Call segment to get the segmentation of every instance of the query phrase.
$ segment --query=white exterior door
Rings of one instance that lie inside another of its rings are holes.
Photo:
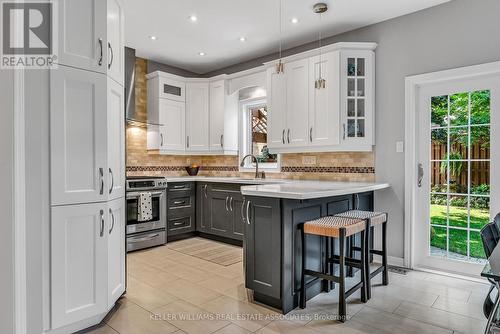
[[[57,5],[58,17],[58,56],[57,63],[88,70],[106,73],[107,69],[107,49],[106,18],[107,6],[106,1],[98,0],[83,0],[73,1],[51,0]]]
[[[124,104],[124,88],[112,79],[108,78],[107,83],[107,156],[108,169],[106,171],[108,179],[108,183],[107,193],[110,200],[125,196],[125,136],[124,115],[125,111]]]
[[[285,64],[286,90],[286,123],[287,127],[285,139],[288,146],[304,146],[308,145],[309,139],[308,114],[309,102],[309,59],[304,59]]]
[[[107,0],[107,43],[106,47],[107,53],[107,69],[108,75],[121,85],[124,84],[124,38],[124,12],[122,0]]]
[[[107,102],[106,75],[63,66],[59,66],[59,69],[50,71],[51,111],[50,117],[51,145],[51,197],[52,205],[58,205],[95,202],[106,200],[107,196],[107,165],[106,158],[107,144],[106,108]]]
[[[285,146],[286,119],[285,117],[287,104],[286,91],[286,77],[284,73],[280,74],[276,73],[275,68],[273,67],[267,69],[267,90],[268,112],[268,138],[267,142],[270,149],[275,148],[280,148]]]
[[[159,104],[159,118],[160,124],[164,124],[160,128],[160,151],[185,151],[185,103],[166,99],[160,99]]]
[[[210,83],[210,132],[210,150],[213,152],[224,152],[224,135],[225,113],[226,87],[224,79],[216,82]]]
[[[422,267],[461,274],[478,276],[483,267],[485,259],[480,231],[499,211],[498,199],[500,194],[499,153],[500,133],[498,129],[500,106],[500,75],[461,79],[451,79],[445,82],[427,84],[419,89],[417,99],[416,166],[418,178],[413,185],[416,196],[414,225],[412,243],[412,259],[414,267]]]
[[[121,198],[108,203],[108,226],[105,232],[108,233],[108,308],[112,307],[125,290],[125,258],[126,254],[125,245],[125,224],[126,220],[125,205],[125,198]]]
[[[209,83],[186,83],[186,151],[209,151]]]
[[[339,74],[339,52],[332,52],[321,56],[321,61],[319,56],[313,57],[309,59],[309,142],[311,146],[336,145],[340,144],[340,121],[339,82],[338,78]],[[314,83],[321,78],[325,80],[325,87],[316,87]]]
[[[107,234],[105,230],[106,211],[106,204],[87,204],[83,205],[62,206],[52,208],[51,235],[51,306],[52,328],[59,328],[102,313],[107,310],[107,270]]]

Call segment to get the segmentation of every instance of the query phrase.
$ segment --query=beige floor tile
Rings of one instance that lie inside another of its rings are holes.
[[[358,322],[351,319],[347,322],[343,323],[337,321],[325,320],[313,320],[306,325],[307,327],[312,329],[320,333],[328,334],[332,333],[353,334],[384,334],[389,333]]]
[[[129,280],[129,284],[127,288],[127,294],[126,292],[127,299],[136,304],[150,311],[156,308],[160,307],[178,299],[178,298],[162,289],[155,288],[149,285],[143,283],[136,280]]]
[[[230,287],[230,288],[223,291],[221,293],[234,299],[246,302],[250,301],[249,294],[250,296],[250,290],[247,290],[244,283],[238,284],[240,285]]]
[[[106,324],[101,324],[103,325],[100,325],[91,329],[86,330],[78,332],[78,334],[120,334]]]
[[[231,324],[215,332],[215,334],[250,334],[251,332],[245,329],[234,324]]]
[[[430,287],[424,291],[416,289],[411,284],[405,287],[395,284],[390,284],[387,286],[374,286],[372,289],[372,294],[373,300],[379,296],[385,296],[389,298],[395,298],[427,306],[431,306],[435,302],[439,295],[435,293]]]
[[[252,304],[236,300],[226,296],[222,296],[216,299],[200,305],[200,307],[212,313],[220,315],[237,325],[250,331],[253,332],[263,327],[271,322],[275,318],[281,316],[277,312],[255,304]]]
[[[198,285],[205,287],[218,292],[223,293],[233,287],[240,286],[238,285],[243,284],[243,280],[236,278],[232,279],[221,276],[214,274],[211,277],[198,283]]]
[[[228,321],[217,319],[215,315],[194,305],[182,300],[178,300],[154,311],[154,314],[165,320],[188,334],[206,334],[215,332],[231,323]]]
[[[161,268],[167,273],[171,273],[183,279],[194,283],[198,283],[208,279],[214,275],[213,273],[200,269],[197,267],[192,265],[188,265],[184,263],[180,264],[174,265],[168,265]]]
[[[383,331],[384,333],[397,334],[403,333],[406,334],[452,334],[454,330],[446,329],[428,324],[424,322],[407,318],[394,314],[370,308],[371,307],[365,307],[356,314],[352,319],[354,321],[359,322]]]
[[[179,329],[167,322],[160,319],[155,319],[151,313],[138,306],[130,306],[125,308],[116,310],[107,322],[108,325],[121,334],[166,334],[175,332]]]
[[[255,332],[258,334],[275,334],[279,333],[288,334],[317,334],[317,331],[309,327],[307,327],[299,323],[292,321],[282,320],[274,321],[269,324],[265,327]]]
[[[484,329],[487,320],[482,321],[457,314],[419,305],[407,302],[403,302],[394,313],[408,318],[446,328],[466,334],[467,333],[473,334],[477,333],[481,333]]]
[[[440,296],[432,306],[434,308],[445,311],[455,313],[461,315],[466,316],[480,320],[484,320],[485,317],[483,313],[483,303],[467,302],[463,302],[448,298]]]
[[[164,291],[175,296],[180,299],[187,301],[195,305],[199,305],[208,302],[222,295],[208,288],[204,287],[183,279],[178,280],[170,283],[164,287]]]

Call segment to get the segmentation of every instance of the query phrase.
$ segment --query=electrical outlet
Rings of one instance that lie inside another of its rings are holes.
[[[315,156],[303,156],[302,159],[302,164],[305,165],[316,165],[317,161],[317,157]]]

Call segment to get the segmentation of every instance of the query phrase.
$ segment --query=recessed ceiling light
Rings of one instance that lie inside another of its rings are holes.
[[[206,55],[205,52],[199,52],[198,55],[201,56],[205,56]]]
[[[245,42],[246,41],[246,37],[241,37],[238,39],[242,42]]]
[[[152,40],[157,40],[157,37],[152,35],[148,37]]]
[[[192,15],[190,16],[189,17],[190,21],[195,22],[196,22],[198,18],[196,17],[198,16]]]
[[[293,24],[297,24],[299,22],[298,18],[295,18],[295,17],[291,19],[291,21]]]

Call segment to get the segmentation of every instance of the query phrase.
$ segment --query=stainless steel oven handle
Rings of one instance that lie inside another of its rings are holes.
[[[157,233],[155,234],[147,237],[141,238],[136,238],[138,239],[132,238],[127,239],[127,242],[134,243],[136,243],[146,241],[152,240],[160,235]]]
[[[140,196],[140,192],[129,192],[126,197],[129,199],[138,198]],[[151,192],[151,195],[154,196],[162,196],[163,194],[163,192],[159,191],[157,192]]]
[[[114,228],[115,220],[115,218],[112,210],[110,207],[109,212],[110,214],[112,219],[112,223],[111,227],[109,231],[109,234],[111,234]]]

